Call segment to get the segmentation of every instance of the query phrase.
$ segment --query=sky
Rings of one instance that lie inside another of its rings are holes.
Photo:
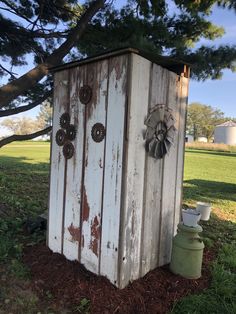
[[[189,92],[189,96],[188,103],[197,102],[208,105],[210,105],[215,108],[217,108],[224,112],[226,117],[232,117],[236,118],[236,71],[234,74],[229,70],[225,70],[222,80],[207,80],[203,82],[198,82],[190,79]],[[199,44],[208,44],[217,46],[221,44],[236,45],[236,13],[231,10],[227,10],[221,9],[216,7],[213,11],[213,14],[208,18],[217,25],[225,27],[225,33],[223,37],[212,42],[208,41],[204,39],[199,42]],[[34,109],[25,113],[19,114],[13,117],[18,117],[23,116],[22,115],[35,118],[39,109],[35,107]],[[126,0],[117,0],[118,7],[122,5]],[[21,67],[21,74],[27,71],[27,67]],[[7,131],[0,127],[1,134],[2,134]],[[4,82],[1,82],[2,85]]]
[[[229,70],[225,70],[222,80],[208,80],[204,82],[199,82],[192,80],[190,81],[189,90],[189,103],[194,102],[199,102],[203,104],[211,105],[213,107],[220,109],[224,112],[226,116],[236,118],[236,92],[235,94],[236,86],[236,71],[234,74]],[[220,39],[218,39],[210,43],[217,46],[221,44],[225,44],[236,45],[236,14],[232,11],[215,8],[213,14],[210,19],[213,22],[217,25],[225,27],[225,35]],[[205,44],[209,43],[205,40],[202,40],[201,43]]]

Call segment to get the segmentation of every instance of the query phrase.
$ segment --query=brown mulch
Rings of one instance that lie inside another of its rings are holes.
[[[90,313],[100,313],[104,314],[117,313],[134,313],[163,314],[168,312],[172,307],[174,302],[191,293],[197,293],[208,287],[210,282],[210,278],[209,263],[216,257],[216,251],[213,249],[210,250],[205,248],[202,271],[202,277],[197,280],[189,280],[173,274],[169,271],[167,266],[156,269],[150,272],[142,278],[131,283],[124,289],[120,290],[113,286],[105,277],[97,276],[89,272],[81,265],[77,262],[68,261],[64,256],[56,253],[52,253],[49,248],[41,244],[26,249],[24,255],[24,261],[29,267],[31,271],[33,288],[37,291],[39,296],[44,297],[46,293],[50,292],[53,296],[55,303],[67,305],[71,306],[80,304],[81,299],[85,298],[91,300],[90,309]]]

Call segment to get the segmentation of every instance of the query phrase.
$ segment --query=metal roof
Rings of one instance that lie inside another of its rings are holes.
[[[216,126],[218,127],[224,126],[227,127],[236,127],[236,123],[231,120],[227,121],[219,125]]]
[[[189,67],[190,65],[182,61],[171,58],[170,57],[162,56],[135,48],[120,48],[122,49],[110,50],[105,52],[101,54],[82,59],[67,63],[59,65],[50,69],[50,71],[55,72],[67,69],[89,63],[120,55],[134,53],[139,55],[151,61],[152,62],[157,64],[174,72],[179,75],[183,74],[185,77],[189,77],[190,72]]]

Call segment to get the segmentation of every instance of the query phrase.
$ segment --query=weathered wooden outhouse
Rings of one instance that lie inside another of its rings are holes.
[[[123,49],[98,56],[63,65],[54,69],[54,105],[51,159],[50,196],[49,207],[48,244],[52,251],[62,253],[70,260],[77,260],[94,273],[106,276],[116,286],[123,288],[128,282],[143,276],[151,269],[170,262],[171,243],[180,215],[183,166],[185,119],[188,88],[188,66],[163,58],[152,59],[135,49]]]

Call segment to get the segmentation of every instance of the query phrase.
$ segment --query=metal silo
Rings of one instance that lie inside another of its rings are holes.
[[[232,121],[228,121],[226,122],[221,124],[217,126],[216,126],[214,134],[214,142],[217,143],[223,143],[229,145],[236,145],[236,123]]]

